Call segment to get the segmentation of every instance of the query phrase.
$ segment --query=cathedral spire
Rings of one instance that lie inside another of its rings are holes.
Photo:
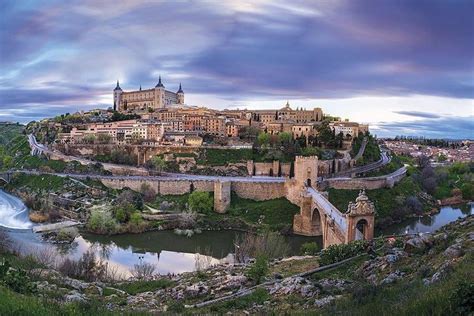
[[[180,82],[179,89],[177,92],[178,93],[184,93],[182,89],[182,86]]]

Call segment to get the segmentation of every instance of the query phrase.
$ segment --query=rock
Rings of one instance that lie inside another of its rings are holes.
[[[200,282],[189,286],[185,288],[185,294],[190,296],[193,297],[194,297],[206,294],[209,292],[209,287],[202,282]]]
[[[467,234],[468,240],[473,241],[474,241],[474,232],[470,232]]]
[[[418,237],[414,237],[406,241],[404,246],[404,250],[407,252],[411,253],[418,252],[422,252],[425,250],[426,246],[422,238]]]
[[[102,288],[96,285],[92,284],[83,290],[86,295],[95,295],[102,296],[103,290]]]
[[[220,282],[222,285],[216,288],[217,291],[223,290],[227,290],[236,288],[240,288],[241,286],[247,282],[248,278],[244,275],[228,275],[224,277],[224,279]]]
[[[424,235],[420,236],[421,240],[425,243],[426,246],[431,247],[433,245],[434,241],[434,237],[430,234],[422,234]]]
[[[283,275],[282,275],[278,273],[274,273],[274,275],[273,275],[275,279],[279,280],[283,279]]]
[[[76,279],[68,278],[70,277],[66,277],[62,279],[62,283],[73,288],[77,290],[83,290],[90,286],[89,285],[89,284],[85,282]]]
[[[316,299],[314,303],[314,305],[320,308],[330,303],[335,300],[335,297],[333,296],[328,296],[320,299]]]
[[[447,261],[441,265],[437,272],[433,274],[434,275],[430,278],[427,278],[423,280],[423,281],[425,285],[429,285],[433,283],[435,283],[441,280],[448,272],[451,269],[452,263],[451,261]]]
[[[37,290],[41,292],[56,291],[58,290],[58,288],[56,284],[51,284],[47,281],[37,281],[39,282],[35,282],[35,283]]]
[[[57,270],[48,269],[37,268],[35,269],[30,270],[30,273],[35,276],[42,279],[44,278],[49,279],[55,279],[62,278],[62,276]]]
[[[463,254],[463,252],[461,244],[454,244],[447,248],[443,253],[443,255],[449,258],[457,258],[462,256]]]
[[[303,297],[311,297],[315,295],[317,293],[314,293],[319,291],[312,285],[309,285],[309,284],[301,287],[300,292]]]
[[[334,279],[323,279],[318,282],[318,283],[321,287],[322,291],[327,293],[340,292],[344,290],[347,284],[348,283],[344,280]]]
[[[68,294],[64,296],[65,303],[66,302],[78,302],[82,303],[87,301],[87,299],[80,293],[74,290]]]
[[[398,280],[402,279],[405,273],[401,272],[398,270],[394,271],[396,272],[391,273],[379,283],[382,284],[390,284],[394,283]]]

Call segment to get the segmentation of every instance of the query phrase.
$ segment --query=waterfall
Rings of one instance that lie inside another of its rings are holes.
[[[30,229],[33,225],[28,216],[28,209],[21,200],[0,190],[0,226],[10,229]]]

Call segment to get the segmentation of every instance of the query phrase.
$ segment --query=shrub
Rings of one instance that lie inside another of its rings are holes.
[[[67,228],[61,228],[57,235],[57,239],[61,241],[70,241],[75,239],[79,234],[78,229],[74,227],[71,227]]]
[[[235,257],[238,262],[247,262],[250,257],[257,257],[261,255],[271,259],[276,258],[283,257],[288,254],[290,248],[283,236],[276,232],[266,232],[260,235],[248,233],[241,237],[236,239],[234,243],[235,245]]]
[[[88,219],[87,226],[91,231],[102,234],[110,234],[115,232],[117,228],[117,223],[115,219],[111,216],[110,212],[104,211],[93,211]]]
[[[341,261],[357,255],[364,252],[366,243],[365,241],[354,241],[348,244],[344,244],[332,245],[325,249],[321,252],[319,262],[321,266],[327,265]]]
[[[0,284],[3,283],[11,289],[16,292],[24,294],[33,293],[36,289],[33,283],[31,283],[29,278],[24,270],[20,269],[11,269],[11,264],[7,261],[2,261],[0,264]]]
[[[143,200],[142,195],[129,189],[126,189],[120,193],[115,200],[115,204],[119,206],[120,207],[126,208],[130,208],[130,204],[134,208],[140,210],[144,209],[143,208]]]
[[[267,275],[269,269],[268,266],[268,258],[264,255],[258,255],[256,259],[255,263],[251,266],[247,273],[248,276],[256,282],[256,284],[260,284],[261,280]]]
[[[457,286],[455,290],[451,293],[449,301],[451,302],[451,311],[456,315],[471,315],[474,311],[474,283],[466,281],[461,281]]]
[[[315,242],[306,242],[308,243],[304,243],[301,247],[301,253],[304,255],[316,255],[319,251],[320,249],[317,243]]]
[[[188,199],[188,204],[191,211],[201,213],[208,214],[212,212],[213,208],[213,199],[208,192],[203,192],[195,191],[190,194],[190,195]]]
[[[141,262],[138,264],[134,264],[133,268],[130,271],[130,272],[134,278],[141,280],[146,280],[150,279],[153,276],[156,266],[153,264],[145,262]]]
[[[117,208],[114,212],[114,217],[118,222],[123,223],[127,222],[128,220],[129,215],[127,211],[123,208]]]
[[[473,200],[474,198],[474,185],[470,183],[466,183],[461,187],[462,195],[463,199],[468,200]]]
[[[76,261],[71,259],[67,258],[59,264],[58,269],[61,273],[70,277],[75,278],[83,279],[89,282],[101,280],[101,281],[105,281],[109,274],[108,264],[96,259],[95,255],[92,251],[88,251],[82,255],[80,259]]]

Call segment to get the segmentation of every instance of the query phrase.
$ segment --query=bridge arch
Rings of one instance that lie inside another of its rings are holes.
[[[312,231],[314,235],[323,235],[322,222],[322,216],[320,210],[316,207],[314,207],[311,214],[311,231]]]

